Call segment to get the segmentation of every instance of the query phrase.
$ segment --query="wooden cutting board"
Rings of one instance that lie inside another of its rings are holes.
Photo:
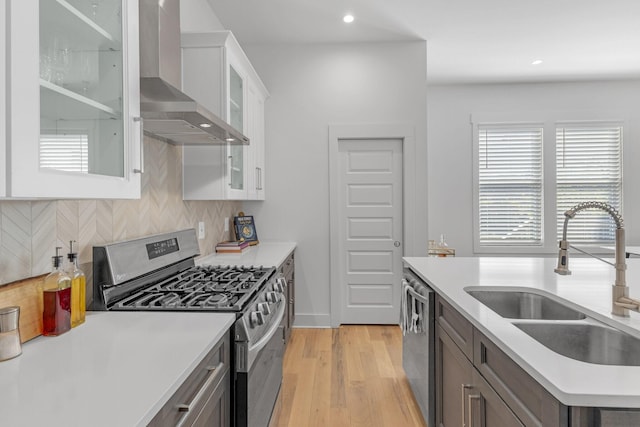
[[[20,331],[21,341],[25,342],[42,334],[43,325],[42,323],[43,301],[42,292],[45,275],[27,279],[0,286],[0,307],[15,306],[19,306],[20,310],[19,327]]]

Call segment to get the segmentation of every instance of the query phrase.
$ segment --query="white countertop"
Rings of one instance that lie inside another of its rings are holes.
[[[124,312],[89,312],[85,323],[58,337],[39,337],[22,345],[23,354],[11,360],[0,362],[0,425],[16,427],[51,426],[142,426],[146,425],[235,321],[233,314],[219,313]]]
[[[225,265],[266,266],[264,267],[272,266],[277,267],[282,264],[290,253],[294,251],[296,244],[295,242],[281,242],[268,241],[261,242],[257,245],[247,248],[244,252],[239,254],[221,253],[215,253],[197,258],[195,262],[198,265]]]
[[[476,300],[465,291],[465,287],[476,286],[524,287],[539,289],[569,301],[578,306],[589,316],[640,337],[640,313],[630,312],[629,319],[611,315],[611,287],[615,279],[615,269],[597,260],[576,257],[569,262],[572,275],[564,276],[553,273],[557,262],[555,258],[468,258],[461,257],[433,258],[422,258],[408,257],[403,260],[439,294],[462,313],[474,326],[488,337],[563,404],[573,406],[600,406],[640,408],[640,367],[630,367],[590,364],[565,357],[552,351]],[[640,297],[640,259],[627,259],[627,280],[631,297]]]

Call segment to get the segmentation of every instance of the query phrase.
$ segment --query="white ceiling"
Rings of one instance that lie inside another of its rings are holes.
[[[427,40],[428,80],[433,83],[462,82],[505,82],[640,78],[640,0],[254,0],[208,0],[221,23],[235,34],[241,44],[280,43],[325,43]],[[344,24],[340,18],[348,11],[353,13],[355,20],[352,24]],[[534,59],[543,59],[543,64],[536,66],[530,65]]]

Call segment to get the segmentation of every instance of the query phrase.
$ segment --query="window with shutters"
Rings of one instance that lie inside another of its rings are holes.
[[[543,126],[481,126],[478,133],[479,141],[478,145],[479,149],[478,182],[479,238],[482,245],[540,245],[542,241],[542,207],[543,181],[542,154]]]
[[[40,134],[40,167],[45,168],[50,168],[66,172],[89,173],[88,156],[88,135],[85,133],[76,133],[46,134]]]
[[[598,201],[607,203],[621,211],[622,199],[622,124],[561,124],[556,129],[556,190],[557,238],[561,238],[564,221],[564,212],[581,201]],[[595,210],[585,210],[572,219],[567,231],[567,238],[573,244],[612,244],[615,240],[615,224],[606,213]]]
[[[559,117],[538,114],[527,122],[521,117],[516,120],[473,120],[474,160],[474,251],[480,253],[552,253],[556,250],[564,222],[564,212],[578,203],[586,201],[599,201],[606,202],[622,212],[623,173],[622,168],[623,122],[607,122],[594,119],[583,120],[573,117],[568,122]],[[615,225],[606,213],[587,210],[574,217],[568,230],[568,240],[573,244],[611,245],[615,240]]]

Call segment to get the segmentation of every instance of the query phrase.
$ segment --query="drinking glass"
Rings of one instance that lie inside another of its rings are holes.
[[[87,51],[83,51],[80,57],[80,77],[82,93],[86,97],[90,85],[93,71],[93,68],[91,58],[91,52]]]
[[[40,53],[40,78],[47,81],[52,81],[52,57],[46,52]]]

